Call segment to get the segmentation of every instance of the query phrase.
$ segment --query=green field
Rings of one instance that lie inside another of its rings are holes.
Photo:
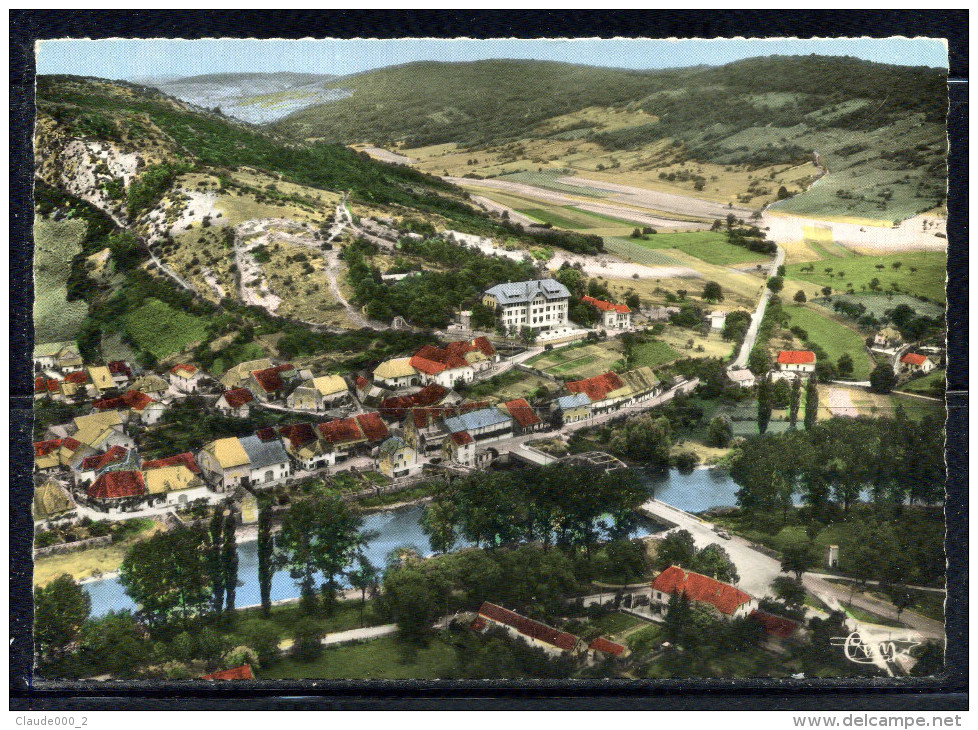
[[[725,234],[711,231],[695,231],[691,232],[663,233],[648,236],[648,240],[628,239],[636,245],[651,249],[676,249],[709,263],[724,266],[765,261],[770,259],[770,257],[727,242]]]
[[[869,284],[874,277],[879,280],[880,291],[888,291],[894,282],[903,292],[918,296],[924,296],[935,302],[945,303],[946,255],[939,252],[909,252],[879,256],[855,256],[843,260],[834,258],[803,264],[791,264],[786,267],[787,278],[804,280],[822,286],[830,286],[834,290],[843,291],[851,283],[856,294],[870,292]],[[814,271],[800,271],[814,265]],[[899,268],[893,269],[893,263],[900,263]],[[876,269],[877,265],[882,265],[884,269]],[[839,277],[841,271],[845,276]]]
[[[83,301],[67,302],[67,283],[73,257],[81,251],[81,243],[86,233],[86,223],[81,220],[54,221],[36,218],[34,225],[35,252],[34,267],[35,298],[33,309],[36,342],[41,343],[74,340],[80,326],[88,311],[87,304]]]
[[[393,637],[383,637],[366,642],[341,646],[324,650],[321,656],[312,662],[300,662],[290,658],[276,663],[268,669],[257,672],[259,679],[436,679],[449,676],[456,663],[456,656],[453,647],[435,637],[425,647],[418,649],[411,655],[406,654]]]
[[[149,298],[142,306],[126,315],[124,321],[127,332],[139,348],[150,352],[158,359],[180,352],[190,344],[206,339],[208,332],[208,324],[206,320],[174,309],[160,300]]]
[[[646,343],[636,344],[633,349],[632,360],[629,364],[631,368],[646,366],[655,367],[679,359],[682,355],[664,341],[655,340]]]
[[[883,319],[887,310],[893,309],[902,304],[910,306],[918,315],[932,317],[939,317],[944,315],[945,309],[939,305],[931,302],[924,302],[911,296],[902,294],[889,295],[881,294],[858,294],[852,295],[832,294],[832,303],[838,300],[861,304],[866,307],[866,313],[871,314],[878,319]]]
[[[643,242],[623,237],[613,237],[605,236],[604,241],[606,250],[627,260],[647,266],[684,266],[684,263],[662,251],[643,245]]]
[[[842,354],[847,353],[852,357],[854,368],[852,377],[856,380],[868,380],[871,364],[870,359],[865,349],[865,339],[860,333],[832,319],[814,308],[809,306],[791,304],[784,306],[784,312],[790,317],[789,326],[799,326],[807,332],[809,340],[823,348],[834,364]]]
[[[538,369],[556,377],[568,380],[575,380],[595,376],[611,370],[622,358],[620,344],[614,341],[598,344],[591,344],[580,346],[571,346],[542,353],[527,361],[527,365]]]
[[[942,369],[938,369],[928,374],[914,379],[901,386],[900,389],[906,391],[932,397],[941,397],[946,385],[946,372]]]

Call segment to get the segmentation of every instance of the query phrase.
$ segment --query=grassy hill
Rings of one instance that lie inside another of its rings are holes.
[[[609,170],[686,186],[693,194],[756,205],[774,201],[782,184],[793,197],[778,206],[797,212],[900,219],[942,203],[946,188],[944,119],[948,108],[944,70],[893,66],[843,57],[756,57],[724,66],[648,71],[621,70],[536,61],[497,60],[466,63],[425,62],[385,68],[333,81],[325,86],[352,92],[347,98],[305,108],[272,125],[275,130],[297,139],[325,139],[430,150],[432,154],[413,155],[427,171],[486,176],[566,167],[566,174]],[[816,151],[827,176],[805,193],[819,172],[811,165]],[[727,190],[725,179],[744,172],[736,190]],[[452,142],[458,149],[437,148]]]

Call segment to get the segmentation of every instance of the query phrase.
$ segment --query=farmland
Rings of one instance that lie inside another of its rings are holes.
[[[614,340],[603,343],[564,347],[543,353],[527,361],[527,365],[540,370],[558,378],[574,380],[595,376],[613,369],[622,370],[620,362],[623,356],[620,343]]]
[[[35,250],[34,270],[35,280],[34,319],[35,325],[35,341],[39,343],[73,340],[87,313],[87,304],[83,301],[67,302],[67,283],[73,257],[81,251],[81,245],[86,229],[86,223],[82,220],[55,221],[36,218],[34,226]]]
[[[162,359],[185,349],[189,344],[205,340],[208,333],[208,324],[206,320],[174,309],[158,299],[149,298],[142,306],[126,315],[124,320],[127,333],[140,349],[151,352],[157,359]]]
[[[871,361],[865,349],[864,337],[858,332],[831,318],[827,311],[819,310],[812,306],[796,305],[792,304],[784,307],[784,312],[789,316],[789,326],[798,326],[807,332],[809,340],[823,348],[833,362],[836,362],[841,355],[847,353],[852,357],[854,368],[852,377],[857,380],[866,380],[869,376]]]
[[[647,240],[637,239],[628,239],[637,246],[654,250],[663,249],[676,249],[711,264],[726,266],[756,262],[769,261],[770,257],[727,242],[725,234],[719,232],[703,231],[663,233],[648,236]]]
[[[877,278],[879,291],[886,292],[896,285],[899,291],[922,297],[941,303],[945,303],[946,255],[939,252],[909,252],[877,256],[855,256],[843,259],[832,258],[806,264],[798,263],[790,264],[786,268],[788,278],[804,280],[822,286],[828,286],[835,290],[842,290],[847,287],[855,293],[865,293],[871,289],[872,280]],[[814,266],[814,271],[801,270]]]

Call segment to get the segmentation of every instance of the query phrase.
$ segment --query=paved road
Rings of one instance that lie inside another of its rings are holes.
[[[772,293],[768,287],[764,284],[758,305],[752,317],[750,325],[739,354],[728,369],[732,370],[745,368],[751,351],[755,343],[760,325],[765,313],[767,305]],[[768,269],[768,276],[773,276],[784,261],[786,251],[778,244],[776,254]]]

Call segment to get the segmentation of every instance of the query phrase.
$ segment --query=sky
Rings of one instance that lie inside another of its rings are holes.
[[[62,73],[124,80],[189,76],[214,73],[287,71],[342,75],[421,60],[470,61],[494,58],[533,59],[632,69],[651,69],[698,65],[719,65],[745,58],[766,55],[844,55],[885,63],[912,66],[948,67],[946,44],[938,39],[885,38],[823,39],[739,39],[614,39],[532,40],[523,39],[463,40],[430,39],[276,40],[209,39],[186,41],[168,39],[152,40],[115,39],[99,40],[55,40],[38,42],[37,67],[39,74]]]

